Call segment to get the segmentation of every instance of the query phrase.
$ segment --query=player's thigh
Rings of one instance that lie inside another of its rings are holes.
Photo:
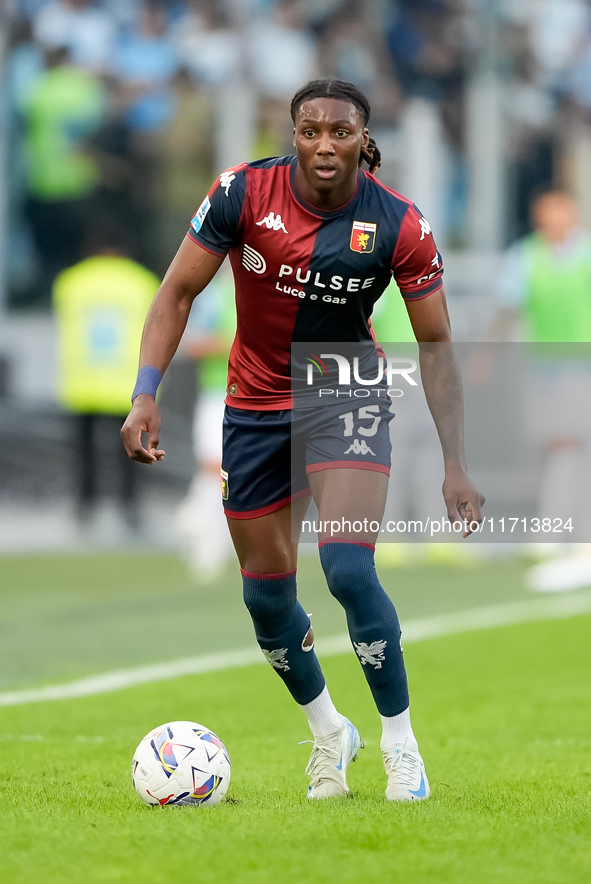
[[[323,530],[319,531],[319,541],[331,536],[359,542],[374,543],[378,535],[385,507],[388,485],[388,475],[382,472],[355,468],[339,468],[319,471],[312,473],[308,476],[313,496],[319,511],[319,521]]]
[[[228,518],[229,529],[242,569],[248,572],[258,574],[280,574],[295,570],[297,566],[297,543],[292,540],[292,520],[300,525],[309,507],[310,497],[303,497],[290,504],[261,517],[241,519]]]
[[[306,469],[311,490],[318,508],[321,525],[319,539],[334,536],[373,544],[379,531],[385,507],[391,460],[391,448],[389,425],[393,415],[390,411],[390,402],[384,392],[383,398],[374,396],[369,404],[349,403],[349,411],[344,403],[325,405],[302,415],[302,433],[306,446]]]

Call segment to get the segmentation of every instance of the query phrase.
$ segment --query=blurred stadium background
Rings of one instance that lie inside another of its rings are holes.
[[[0,44],[2,94],[0,152],[0,412],[4,450],[0,468],[0,549],[77,546],[80,540],[72,510],[72,436],[67,414],[57,405],[55,324],[51,309],[51,282],[61,269],[81,259],[95,231],[116,223],[129,255],[161,277],[214,175],[236,162],[291,151],[288,102],[295,89],[310,77],[332,75],[357,82],[369,95],[373,108],[372,131],[383,153],[381,180],[413,198],[430,220],[446,260],[446,282],[457,340],[479,340],[494,310],[494,289],[501,250],[529,230],[528,203],[535,190],[553,185],[568,188],[578,201],[584,222],[591,225],[591,7],[586,0],[226,0],[4,0]],[[143,535],[151,544],[176,545],[172,513],[194,473],[189,425],[196,391],[194,363],[181,353],[168,374],[163,394],[168,456],[163,468],[139,474],[144,500],[154,501]],[[107,486],[101,519],[85,542],[120,543],[125,537],[109,507]],[[117,457],[105,442],[104,458]]]
[[[130,527],[119,512],[111,482],[119,455],[117,434],[99,436],[97,457],[104,461],[100,499],[90,527],[79,522],[75,505],[75,447],[71,416],[58,401],[56,324],[51,297],[54,276],[83,258],[98,232],[115,229],[128,255],[161,278],[215,174],[242,160],[292,152],[288,102],[297,88],[311,77],[332,75],[354,81],[366,91],[374,109],[370,128],[382,152],[381,180],[415,200],[430,221],[446,263],[446,284],[455,336],[458,341],[482,340],[495,314],[497,281],[503,250],[530,230],[529,204],[533,194],[552,186],[567,189],[578,203],[583,223],[591,228],[591,3],[585,0],[153,0],[4,0],[1,11],[0,62],[0,421],[3,451],[0,460],[0,553],[6,593],[21,585],[31,587],[32,612],[47,559],[18,576],[15,557],[46,551],[68,554],[148,550],[173,563],[180,543],[175,515],[196,471],[191,439],[192,408],[199,388],[191,351],[180,350],[164,380],[162,397],[167,461],[153,470],[138,468],[140,523]],[[81,582],[56,565],[48,579],[48,593]],[[97,560],[78,558],[79,575],[94,570]],[[24,668],[15,680],[31,681]]]

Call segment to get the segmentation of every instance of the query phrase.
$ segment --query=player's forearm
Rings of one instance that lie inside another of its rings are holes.
[[[456,463],[466,470],[464,443],[464,409],[462,380],[452,341],[420,344],[420,364],[422,381],[428,405],[434,420],[441,443],[444,461],[446,468]]]
[[[194,296],[187,290],[173,285],[165,280],[158,292],[150,308],[144,327],[140,352],[140,366],[150,365],[156,367],[163,375],[178,347],[186,325]]]

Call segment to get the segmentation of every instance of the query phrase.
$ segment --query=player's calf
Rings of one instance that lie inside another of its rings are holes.
[[[314,648],[310,620],[297,599],[296,571],[283,574],[253,574],[242,570],[244,600],[253,620],[257,640],[266,659],[282,679],[298,704],[305,705],[316,699],[325,687],[325,681]]]

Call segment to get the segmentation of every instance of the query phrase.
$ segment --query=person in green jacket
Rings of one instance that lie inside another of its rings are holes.
[[[85,522],[91,514],[97,501],[99,462],[97,440],[98,425],[103,423],[112,435],[114,448],[120,456],[119,431],[129,407],[129,390],[135,381],[141,336],[146,313],[159,285],[159,279],[143,266],[124,256],[118,232],[103,227],[98,233],[92,256],[61,272],[56,278],[53,288],[53,304],[57,326],[58,356],[58,401],[73,417],[76,430],[78,516]],[[128,523],[135,528],[137,516],[136,500],[135,465],[123,454],[119,459],[119,478],[118,494]]]
[[[561,347],[546,347],[535,351],[531,383],[526,403],[526,411],[530,434],[544,451],[543,474],[539,489],[538,514],[540,518],[571,520],[575,531],[565,536],[572,544],[543,545],[557,557],[532,568],[527,576],[530,588],[537,591],[563,591],[591,584],[591,508],[588,500],[591,489],[591,366],[589,348],[571,346],[591,343],[591,233],[581,226],[577,204],[569,194],[561,190],[552,190],[537,196],[532,203],[532,233],[513,245],[506,253],[497,285],[497,315],[490,336],[492,340],[520,340],[541,344],[565,344]]]
[[[96,211],[96,194],[101,182],[101,172],[97,161],[88,148],[88,141],[97,132],[104,120],[106,104],[105,90],[98,76],[70,64],[68,49],[59,47],[46,52],[47,68],[31,88],[23,105],[28,198],[27,215],[42,265],[43,277],[40,287],[49,286],[57,273],[82,258],[85,237],[95,221]]]

